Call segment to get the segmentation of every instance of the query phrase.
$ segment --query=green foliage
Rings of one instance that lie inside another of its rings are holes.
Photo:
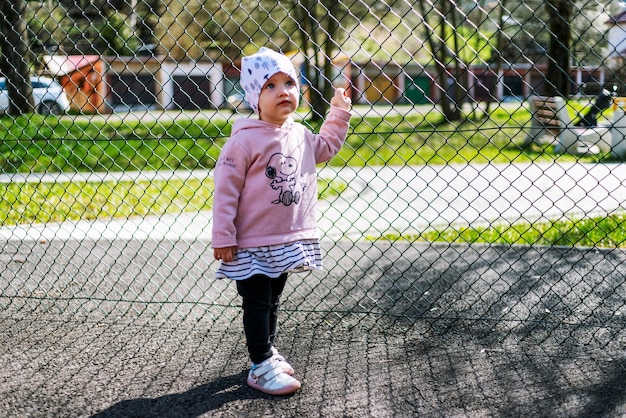
[[[94,42],[99,50],[105,55],[132,55],[142,43],[136,36],[133,29],[129,24],[127,16],[116,12],[107,17],[109,18],[102,21],[97,27],[98,36]]]
[[[454,35],[458,37],[460,47],[458,55],[463,63],[470,64],[483,64],[491,61],[492,54],[494,49],[489,40],[490,39],[495,39],[495,34],[489,33],[484,34],[475,28],[462,26],[456,29]],[[448,43],[450,44],[449,47],[453,47],[452,42],[449,37]]]

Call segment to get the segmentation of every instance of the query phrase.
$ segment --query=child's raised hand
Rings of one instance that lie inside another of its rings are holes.
[[[336,88],[334,95],[331,99],[330,104],[333,106],[338,107],[345,110],[349,110],[351,104],[351,100],[346,94],[346,90],[342,88]]]

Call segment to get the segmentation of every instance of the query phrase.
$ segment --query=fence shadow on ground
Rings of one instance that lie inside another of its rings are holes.
[[[626,412],[626,359],[623,353],[623,262],[626,256],[619,250],[380,243],[325,243],[329,262],[325,273],[293,276],[286,294],[279,347],[293,365],[304,386],[297,395],[281,398],[258,393],[244,384],[248,366],[236,298],[228,283],[214,283],[220,290],[204,289],[216,304],[198,303],[199,290],[191,285],[196,275],[210,276],[211,266],[199,267],[194,261],[207,251],[204,243],[161,243],[146,245],[169,271],[185,271],[185,263],[196,266],[181,283],[176,275],[151,274],[152,286],[177,289],[174,280],[187,291],[173,291],[171,301],[158,299],[91,300],[81,309],[69,310],[84,298],[77,289],[93,289],[86,283],[76,289],[77,301],[68,300],[66,292],[38,297],[34,270],[54,289],[54,280],[73,268],[78,252],[89,250],[83,259],[88,263],[93,252],[99,260],[107,260],[87,243],[65,243],[48,267],[45,250],[34,244],[21,246],[4,268],[15,262],[15,254],[25,254],[11,283],[2,280],[0,323],[0,415],[8,416],[146,417],[151,416],[318,416],[322,417],[503,416],[620,416]],[[137,259],[137,246],[127,242],[106,244],[122,249],[104,276],[111,287],[126,286],[126,260]],[[185,245],[182,251],[172,251],[176,245]],[[201,286],[213,284],[207,277]]]

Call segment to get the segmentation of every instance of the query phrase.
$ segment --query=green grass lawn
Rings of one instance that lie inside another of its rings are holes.
[[[230,130],[230,124],[227,120],[181,114],[175,118],[132,119],[115,118],[61,117],[32,115],[0,118],[0,173],[58,173],[212,169]],[[551,145],[521,150],[517,145],[522,141],[530,115],[523,107],[508,109],[497,107],[488,118],[470,119],[448,124],[438,112],[419,113],[414,111],[407,115],[382,115],[352,119],[350,133],[342,150],[329,164],[337,166],[450,164],[519,163],[550,161],[602,161],[607,156],[558,156],[551,152]],[[154,215],[211,209],[212,183],[210,179],[173,179],[149,181],[42,183],[18,183],[0,184],[0,225],[71,220]],[[376,239],[397,239],[457,242],[484,242],[516,244],[570,245],[620,247],[625,240],[624,216],[620,214],[599,219],[586,219],[533,224],[497,225],[486,228],[449,229],[425,232],[419,236],[372,237]],[[319,179],[320,198],[339,194],[347,186],[341,182]],[[312,124],[310,128],[317,130],[320,124]]]
[[[387,235],[380,237],[367,237],[374,240],[382,239],[392,241],[400,240],[457,243],[485,243],[509,245],[526,245],[569,246],[607,248],[626,248],[626,211],[607,216],[581,219],[530,222],[520,222],[513,224],[503,222],[484,227],[453,227],[430,230],[419,234],[393,235]]]
[[[100,172],[134,170],[212,169],[222,146],[230,134],[230,124],[226,119],[197,115],[191,116],[181,113],[177,118],[128,118],[81,118],[31,115],[14,118],[5,116],[0,118],[0,172]],[[549,151],[551,147],[520,150],[516,145],[524,138],[524,127],[531,117],[525,108],[510,110],[496,108],[487,119],[472,120],[468,118],[460,122],[446,123],[439,112],[418,113],[414,111],[407,116],[401,115],[352,118],[352,127],[345,146],[331,164],[356,166],[373,165],[396,165],[550,161],[556,157]],[[588,156],[585,161],[597,161],[600,157]],[[571,156],[559,156],[564,160],[578,158]],[[317,130],[320,124],[313,124],[310,128]]]

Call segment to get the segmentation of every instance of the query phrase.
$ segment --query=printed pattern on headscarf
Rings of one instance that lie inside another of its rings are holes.
[[[278,72],[282,72],[288,75],[298,84],[298,76],[295,68],[289,58],[282,54],[265,47],[262,47],[257,53],[246,57],[242,58],[240,83],[245,93],[245,99],[254,111],[258,114],[258,103],[261,90],[268,79]]]

